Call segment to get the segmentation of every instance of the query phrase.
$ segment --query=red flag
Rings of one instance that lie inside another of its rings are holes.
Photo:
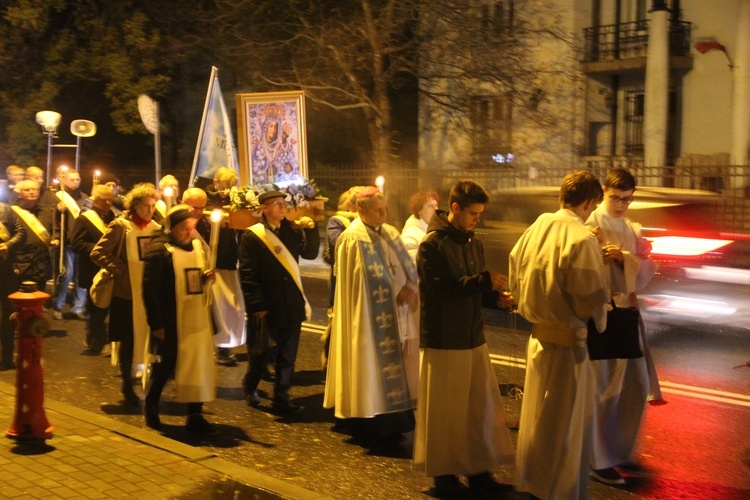
[[[712,50],[719,50],[726,53],[726,48],[715,39],[712,40],[703,40],[697,41],[694,45],[695,49],[702,54]]]

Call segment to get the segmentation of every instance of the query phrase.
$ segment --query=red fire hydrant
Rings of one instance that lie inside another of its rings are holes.
[[[17,439],[40,440],[51,438],[54,430],[47,420],[43,403],[44,398],[42,361],[42,337],[48,329],[48,322],[43,316],[43,304],[50,298],[49,294],[38,291],[34,282],[23,282],[19,290],[8,297],[17,309],[11,317],[16,326],[15,333],[18,348],[16,383],[16,404],[14,421],[6,431],[6,437]]]

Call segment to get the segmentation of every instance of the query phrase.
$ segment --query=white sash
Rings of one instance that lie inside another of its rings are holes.
[[[204,292],[199,294],[188,294],[188,286],[187,269],[199,274],[201,278],[208,264],[200,240],[192,240],[193,251],[189,252],[176,247],[166,247],[171,251],[175,277],[175,290],[177,306],[177,345],[178,349],[175,373],[176,394],[175,401],[182,402],[205,402],[215,400],[215,373],[213,331],[210,315],[204,304],[205,288],[200,287]]]
[[[83,216],[87,218],[100,232],[100,233],[104,234],[107,228],[106,224],[95,210],[88,210],[83,212]]]
[[[149,330],[142,293],[142,287],[143,263],[142,258],[153,232],[161,227],[151,220],[143,230],[131,221],[122,221],[126,225],[125,238],[125,244],[127,253],[128,269],[131,287],[131,291],[133,315],[133,330],[134,340],[133,365],[144,364],[146,346]]]
[[[24,209],[17,205],[13,205],[12,208],[14,211],[26,224],[44,244],[48,246],[50,243],[50,236],[44,225],[39,221],[37,217],[27,210]]]
[[[75,220],[80,214],[80,208],[76,202],[68,193],[63,190],[59,190],[61,191],[57,191],[56,195],[59,200],[62,201],[68,211],[73,217]]]
[[[311,320],[311,308],[305,295],[302,283],[298,264],[281,240],[277,236],[271,232],[267,232],[265,226],[261,223],[257,223],[249,228],[269,249],[271,252],[293,278],[301,293],[305,302],[305,309],[307,321]]]

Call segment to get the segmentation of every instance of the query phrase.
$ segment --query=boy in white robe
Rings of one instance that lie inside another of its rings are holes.
[[[662,401],[658,380],[645,335],[645,330],[641,324],[640,333],[643,357],[632,359],[607,359],[591,361],[596,379],[596,388],[591,476],[595,479],[609,485],[624,485],[625,480],[614,467],[629,462],[636,442],[647,400]],[[634,194],[636,186],[635,179],[626,169],[615,169],[608,174],[604,186],[604,201],[588,219],[587,226],[598,228],[597,237],[602,245],[613,299],[618,307],[638,307],[636,292],[644,287],[654,275],[659,266],[649,258],[650,243],[642,237],[640,226],[625,216]]]
[[[509,290],[518,302],[520,314],[532,323],[532,332],[527,349],[527,367],[517,449],[517,488],[542,499],[560,499],[586,498],[590,460],[594,387],[593,375],[586,348],[587,322],[592,317],[599,331],[606,329],[606,313],[609,294],[605,281],[603,260],[596,236],[584,224],[602,198],[602,188],[598,180],[588,171],[578,171],[567,175],[563,181],[560,194],[560,211],[542,214],[523,234],[510,253]]]
[[[420,341],[422,356],[414,448],[414,468],[434,478],[435,492],[439,497],[475,495],[490,497],[507,494],[513,489],[510,485],[498,483],[489,472],[495,465],[513,463],[513,448],[504,413],[501,396],[484,335],[483,307],[506,307],[512,303],[512,297],[503,291],[508,277],[484,269],[483,245],[474,236],[473,230],[489,200],[487,192],[473,181],[461,181],[452,188],[449,197],[450,212],[439,211],[433,216],[418,253],[421,304]],[[457,474],[467,475],[468,489],[460,482]]]

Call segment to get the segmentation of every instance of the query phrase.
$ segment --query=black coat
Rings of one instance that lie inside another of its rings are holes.
[[[51,258],[47,244],[41,240],[27,224],[19,217],[20,220],[26,234],[25,242],[16,249],[16,254],[13,266],[16,274],[20,281],[33,281],[39,284],[48,280],[52,274],[52,265]],[[50,211],[41,209],[39,205],[35,205],[32,209],[28,210],[40,220],[45,227],[48,233],[52,235],[52,226],[51,228],[52,215]]]
[[[264,243],[249,228],[242,236],[239,252],[239,265],[240,279],[248,315],[261,311],[268,311],[267,320],[270,330],[282,331],[294,325],[300,324],[305,318],[305,305],[304,298],[293,278]],[[278,236],[297,262],[300,257],[307,259],[315,259],[318,254],[320,239],[317,227],[303,230],[294,228],[288,220],[284,219],[281,223]],[[271,231],[271,227],[266,224],[266,230]]]
[[[490,274],[485,269],[482,243],[474,237],[473,232],[460,231],[448,222],[446,211],[437,211],[430,223],[427,233],[418,250],[417,262],[421,303],[420,328],[420,347],[440,349],[472,349],[485,343],[482,307],[496,305],[499,298],[499,292],[493,292]]]
[[[216,268],[222,270],[227,270],[236,271],[238,259],[238,231],[226,226],[219,227],[219,235],[217,253]],[[200,218],[196,226],[196,230],[208,245],[210,241],[211,224],[205,216]]]
[[[78,286],[87,289],[91,287],[94,277],[100,268],[90,257],[91,252],[103,234],[83,213],[76,220],[70,235],[70,247],[79,257],[77,267],[77,280]],[[104,215],[100,214],[105,225],[107,226],[115,219],[115,213],[108,209]]]
[[[0,293],[7,295],[17,290],[17,282],[13,265],[16,259],[16,251],[25,243],[26,237],[26,232],[25,225],[12,209],[11,206],[4,203],[0,203],[0,220],[9,234],[9,239],[2,241],[8,248],[8,252],[5,258],[0,257]]]

